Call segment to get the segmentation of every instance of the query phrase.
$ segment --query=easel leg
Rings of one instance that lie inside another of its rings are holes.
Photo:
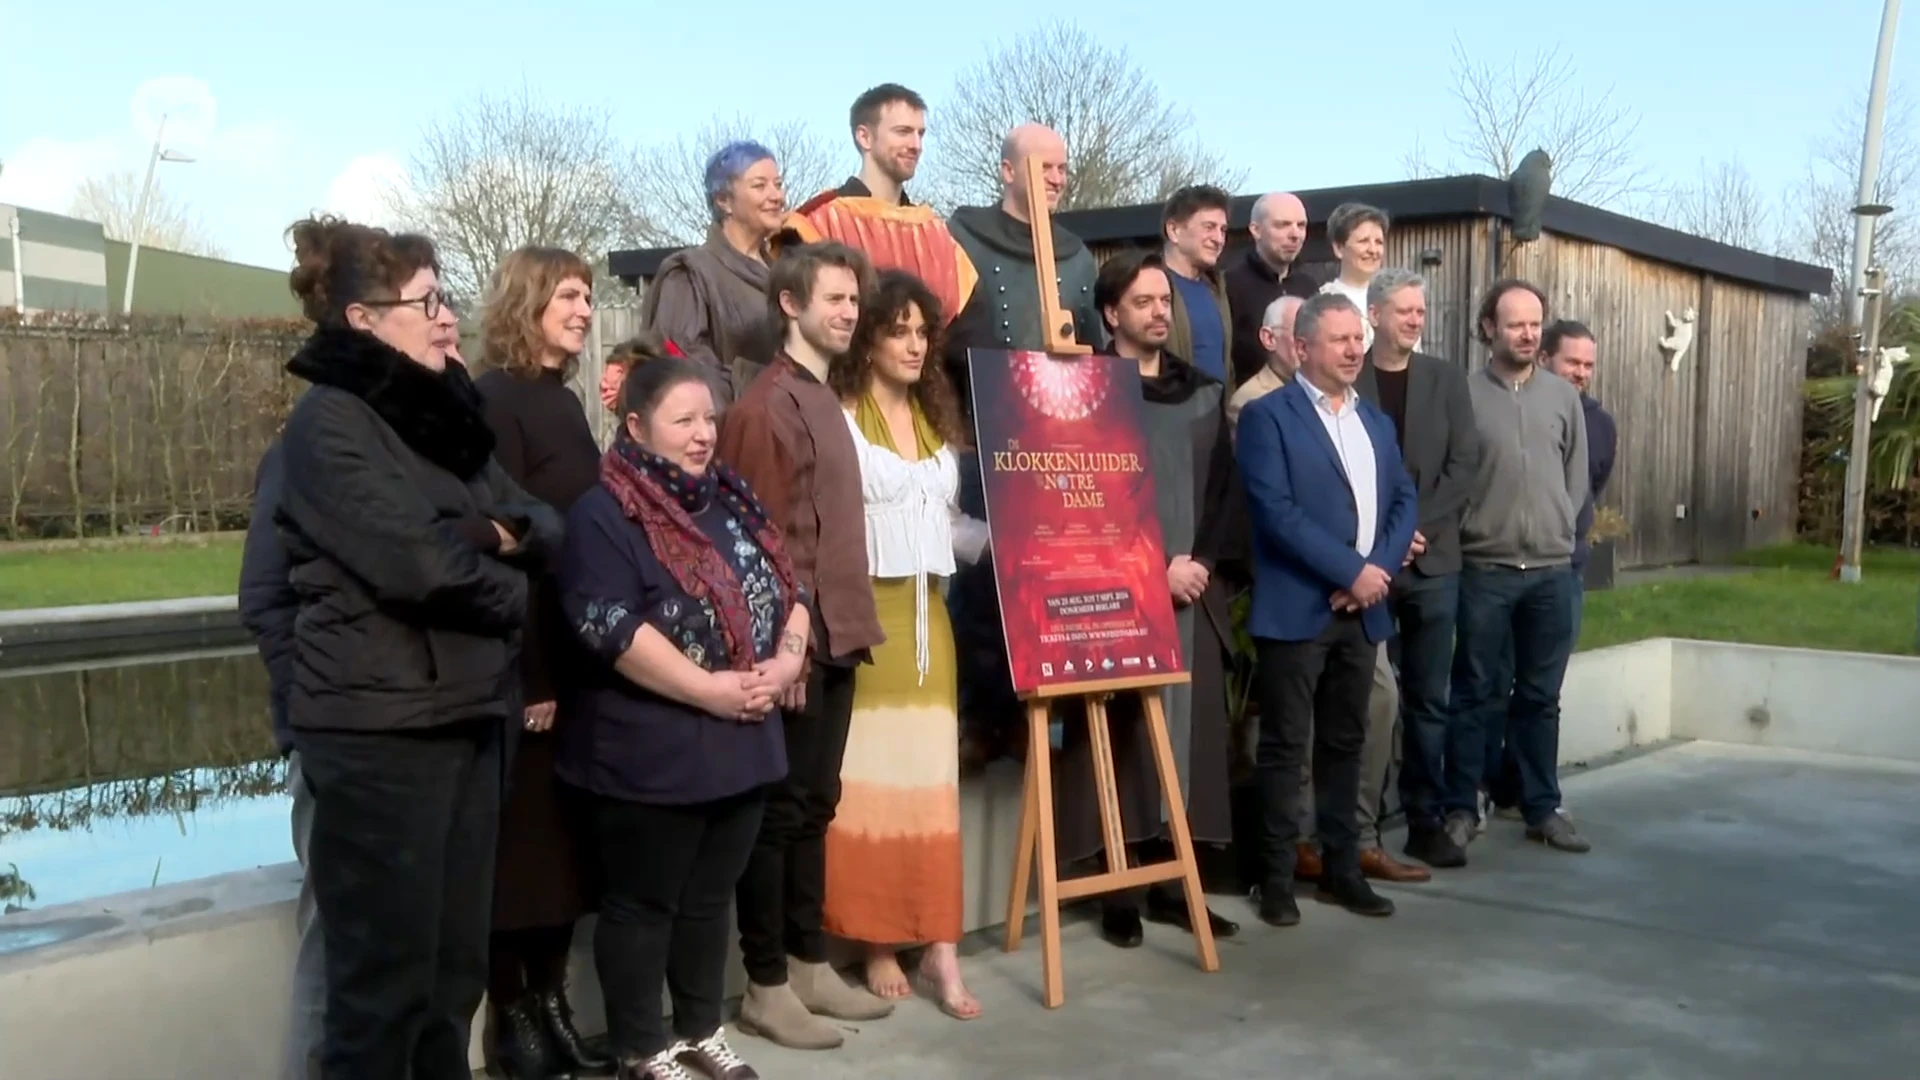
[[[1028,894],[1036,858],[1036,839],[1038,827],[1038,811],[1036,801],[1035,759],[1031,755],[1031,746],[1023,780],[1023,791],[1016,859],[1007,910],[1004,952],[1017,952],[1021,947]]]
[[[1032,782],[1036,827],[1036,859],[1039,882],[1044,992],[1043,1001],[1048,1008],[1059,1008],[1064,1002],[1060,913],[1059,878],[1056,852],[1054,811],[1051,778],[1051,749],[1048,718],[1049,709],[1046,700],[1029,701],[1029,745],[1028,774]]]
[[[1201,968],[1209,973],[1219,971],[1219,961],[1199,875],[1185,806],[1178,780],[1177,766],[1172,750],[1160,694],[1157,690],[1143,689],[1141,693],[1161,788],[1168,810],[1169,824],[1183,881],[1185,895]]]

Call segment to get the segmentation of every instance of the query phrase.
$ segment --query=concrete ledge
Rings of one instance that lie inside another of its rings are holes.
[[[215,647],[248,642],[249,638],[239,620],[236,596],[213,596],[151,601],[0,611],[0,669],[91,659],[101,659],[157,651]]]
[[[289,864],[0,918],[0,1045],[6,1048],[6,1074],[28,1077],[135,1076],[273,1076],[286,1029],[299,869]],[[1677,738],[1920,760],[1920,732],[1910,720],[1920,693],[1920,660],[1660,639],[1578,654],[1570,665],[1563,696],[1562,767],[1598,762]],[[966,927],[976,931],[1002,922],[1018,823],[1021,777],[1017,764],[1001,762],[963,786]],[[603,1029],[601,997],[591,964],[591,919],[577,929],[573,957],[574,995],[584,1029]],[[744,979],[736,959],[728,982],[737,994]],[[472,1063],[480,1065],[477,1024]],[[1040,963],[1032,947],[1025,962]]]

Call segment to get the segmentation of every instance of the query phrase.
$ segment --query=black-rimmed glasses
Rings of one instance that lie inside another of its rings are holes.
[[[425,317],[429,320],[437,318],[443,306],[451,307],[451,301],[442,290],[434,290],[423,296],[409,299],[377,300],[361,301],[362,305],[368,307],[391,308],[405,306],[420,306]]]

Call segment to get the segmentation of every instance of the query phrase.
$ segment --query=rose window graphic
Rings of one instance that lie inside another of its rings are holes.
[[[1073,421],[1085,419],[1099,408],[1110,390],[1109,365],[1091,362],[1079,357],[1054,357],[1042,352],[1017,352],[1013,370],[1014,383],[1022,398],[1043,415],[1060,420]]]

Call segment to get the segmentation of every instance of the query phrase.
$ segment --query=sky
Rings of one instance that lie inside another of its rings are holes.
[[[795,21],[799,5],[740,0],[721,5],[595,0],[545,7],[480,0],[413,0],[403,5],[341,0],[322,6],[203,0],[164,5],[125,0],[0,0],[0,200],[64,213],[79,182],[114,170],[144,170],[150,139],[135,110],[171,86],[213,105],[210,129],[187,134],[196,163],[161,165],[160,184],[199,216],[232,259],[275,267],[288,264],[283,229],[314,209],[367,216],[382,184],[398,176],[424,124],[477,93],[528,88],[544,99],[608,107],[617,134],[639,144],[674,138],[718,113],[810,122],[827,135],[842,133],[850,99],[877,82],[904,81],[931,101],[929,158],[939,153],[939,107],[957,75],[996,43],[1040,24],[1035,7],[1006,0],[888,5],[882,13]],[[1139,0],[1070,0],[1046,8],[1130,52],[1170,99],[1193,112],[1196,135],[1248,174],[1244,190],[1301,189],[1404,179],[1404,155],[1416,142],[1444,152],[1446,127],[1459,113],[1448,92],[1449,49],[1457,37],[1477,60],[1500,62],[1557,45],[1576,68],[1579,87],[1639,113],[1638,149],[1652,172],[1683,179],[1706,162],[1738,160],[1769,195],[1803,178],[1812,144],[1843,110],[1864,104],[1882,6],[1873,0],[1810,5],[1782,0],[1614,0],[1601,4],[1544,4],[1536,0],[1380,0],[1361,6],[1219,0],[1198,10]],[[1893,84],[1920,95],[1920,32],[1911,16],[1894,60]],[[1168,27],[1170,11],[1208,14]]]

